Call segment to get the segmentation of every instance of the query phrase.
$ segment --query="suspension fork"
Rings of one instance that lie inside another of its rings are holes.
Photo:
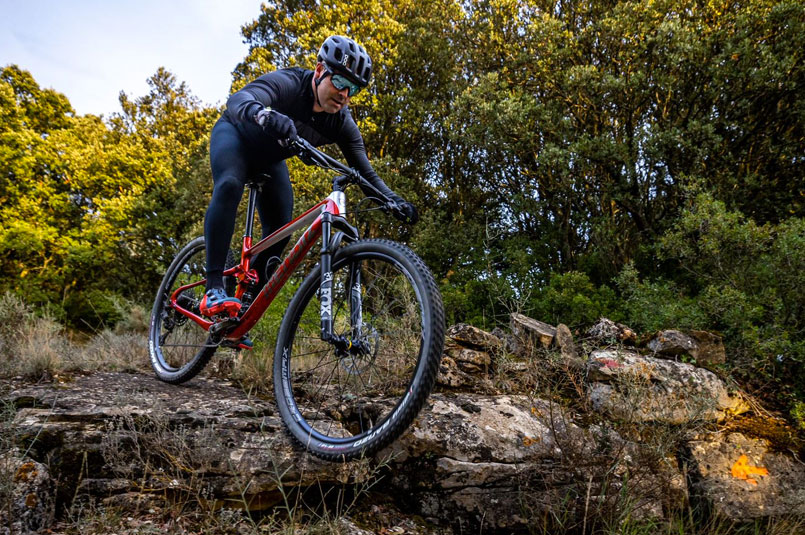
[[[350,312],[351,336],[353,341],[361,341],[363,320],[362,315],[361,278],[360,266],[359,262],[350,263],[349,270],[349,275],[348,282],[350,286]]]
[[[322,246],[320,263],[321,269],[321,280],[319,293],[320,297],[321,339],[326,342],[335,342],[333,332],[332,303],[332,284],[333,280],[332,265],[331,233],[332,225],[332,214],[326,211],[321,215],[322,225]]]
[[[332,289],[333,285],[332,258],[341,240],[337,238],[334,241],[331,231],[333,222],[331,213],[325,212],[322,216],[322,247],[320,264],[321,268],[320,297],[321,337],[323,341],[330,342],[347,349],[361,339],[363,318],[362,317],[361,276],[359,263],[350,263],[347,282],[348,287],[351,325],[350,336],[351,340],[346,340],[342,337],[335,335],[333,331],[332,302]]]

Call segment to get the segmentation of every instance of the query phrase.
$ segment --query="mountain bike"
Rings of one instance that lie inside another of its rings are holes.
[[[198,375],[220,347],[245,349],[244,338],[318,241],[320,245],[318,262],[303,279],[284,314],[277,337],[273,360],[273,386],[279,413],[291,437],[315,456],[334,461],[368,456],[389,444],[405,431],[424,404],[435,383],[444,344],[444,316],[442,300],[432,275],[422,260],[409,247],[386,239],[361,239],[358,230],[347,221],[345,188],[357,183],[388,213],[400,212],[396,203],[375,189],[362,175],[299,138],[290,144],[305,163],[340,173],[333,180],[332,193],[283,227],[255,244],[251,238],[259,182],[250,182],[245,228],[239,262],[231,258],[223,277],[228,295],[238,296],[243,305],[236,316],[208,319],[198,311],[205,289],[205,238],[197,237],[180,250],[168,268],[157,293],[150,320],[149,343],[150,361],[158,379],[178,385]],[[250,267],[256,255],[298,231],[304,231],[262,289],[257,288],[258,273]]]

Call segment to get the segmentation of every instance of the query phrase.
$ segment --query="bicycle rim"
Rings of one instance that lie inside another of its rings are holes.
[[[378,449],[392,440],[408,426],[432,388],[443,343],[443,327],[434,334],[433,322],[443,324],[440,300],[431,276],[410,249],[388,242],[361,244],[333,263],[332,310],[334,335],[350,339],[352,350],[340,351],[333,345],[321,340],[320,300],[316,298],[319,277],[315,274],[305,281],[288,312],[293,315],[293,323],[279,334],[282,344],[279,370],[275,360],[275,388],[279,374],[278,403],[291,433],[313,453],[328,459],[350,458]],[[360,315],[355,313],[356,272],[360,273]]]

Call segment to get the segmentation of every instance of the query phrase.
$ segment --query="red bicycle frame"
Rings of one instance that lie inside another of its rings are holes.
[[[238,340],[254,326],[310,250],[315,242],[326,233],[329,239],[330,223],[334,216],[339,216],[345,213],[345,197],[343,192],[335,191],[327,198],[321,201],[301,215],[259,242],[252,246],[252,230],[258,188],[250,184],[246,231],[243,237],[240,264],[224,271],[224,276],[236,277],[238,281],[237,298],[242,297],[247,283],[256,282],[256,275],[250,265],[256,255],[307,226],[307,228],[243,315],[237,320],[237,324],[225,334],[225,339]],[[196,282],[182,286],[175,290],[170,298],[171,306],[178,312],[187,317],[208,331],[216,324],[180,306],[177,302],[179,295],[184,291],[206,283],[206,278]],[[327,249],[327,238],[323,249]]]

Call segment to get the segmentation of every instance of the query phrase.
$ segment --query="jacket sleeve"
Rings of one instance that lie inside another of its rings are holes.
[[[283,98],[289,98],[293,91],[293,85],[286,74],[280,71],[275,71],[261,76],[230,96],[226,102],[227,113],[232,120],[239,122],[250,122],[255,114],[264,107],[275,107],[275,103],[281,102]]]
[[[371,165],[367,156],[363,139],[355,123],[350,114],[347,114],[346,119],[342,127],[341,133],[338,137],[338,144],[350,167],[355,169],[376,188],[382,193],[391,199],[398,203],[403,202],[402,198],[391,190],[377,174]],[[374,194],[371,190],[363,189],[364,193],[368,196],[373,196]]]

